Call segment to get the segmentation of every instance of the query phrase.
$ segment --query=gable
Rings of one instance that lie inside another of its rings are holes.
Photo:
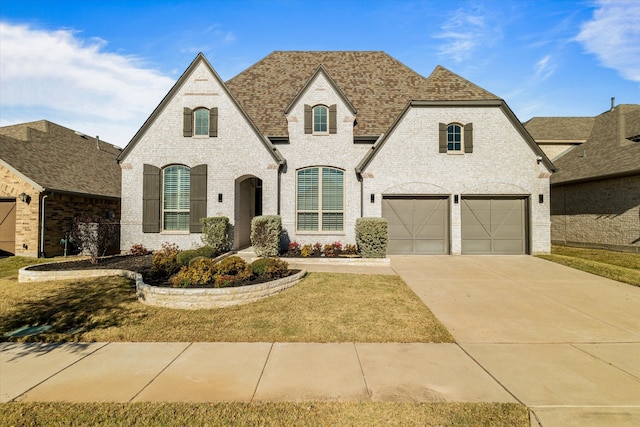
[[[125,161],[127,157],[164,112],[174,103],[180,107],[180,119],[182,124],[184,108],[209,107],[206,103],[216,104],[213,100],[222,98],[230,100],[232,107],[239,112],[240,116],[277,164],[283,165],[285,161],[276,148],[262,135],[249,117],[228,90],[223,82],[201,52],[194,60],[178,80],[134,136],[118,158],[120,162]],[[184,137],[185,133],[181,129],[180,135]],[[176,121],[168,119],[168,123]],[[183,89],[188,85],[187,91]],[[177,114],[172,112],[173,117]]]

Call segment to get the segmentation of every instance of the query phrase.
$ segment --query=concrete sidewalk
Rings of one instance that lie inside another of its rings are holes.
[[[422,402],[446,401],[483,402],[516,402],[514,398],[455,344],[389,344],[349,343],[327,344],[301,343],[99,343],[35,344],[1,343],[0,348],[0,401],[132,402],[147,401],[155,402],[266,401],[393,401]]]
[[[449,330],[461,348],[511,393],[531,409],[542,426],[640,426],[640,288],[620,283],[529,256],[510,256],[412,257],[392,256],[392,266]]]

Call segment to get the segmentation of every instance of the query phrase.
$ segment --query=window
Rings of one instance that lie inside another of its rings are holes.
[[[175,165],[164,168],[163,175],[162,209],[163,213],[163,229],[167,231],[188,231],[190,227],[190,189],[191,185],[190,181],[190,169],[185,166]]]
[[[326,167],[300,169],[297,174],[297,231],[343,231],[344,227],[344,172],[338,169]]]
[[[327,107],[323,106],[317,106],[313,108],[313,134],[320,133],[328,133],[328,111]]]
[[[203,107],[192,110],[184,106],[183,111],[183,137],[203,136],[216,137],[218,136],[218,108],[214,107],[209,109]]]
[[[194,135],[198,135],[209,136],[209,110],[203,108],[194,110]]]
[[[455,151],[460,152],[462,148],[461,130],[461,126],[456,124],[450,124],[447,128],[447,151]]]

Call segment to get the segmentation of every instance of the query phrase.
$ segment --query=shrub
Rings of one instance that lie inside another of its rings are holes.
[[[196,250],[198,256],[202,256],[208,258],[214,258],[221,254],[223,252],[220,252],[215,248],[211,246],[204,246],[197,249]]]
[[[364,258],[384,258],[386,254],[388,238],[388,221],[383,218],[379,218],[366,217],[356,219],[356,240],[360,254]]]
[[[185,250],[180,252],[177,257],[177,262],[182,266],[189,265],[192,260],[199,257],[210,258],[215,258],[218,254],[214,247],[208,246],[204,246],[196,249]]]
[[[157,274],[164,274],[169,276],[175,274],[181,267],[177,260],[177,257],[180,251],[177,245],[172,243],[164,243],[161,249],[153,253],[152,262],[152,271]]]
[[[337,255],[339,255],[342,251],[343,246],[341,242],[337,241],[336,241],[332,243],[333,252]]]
[[[136,244],[131,247],[130,250],[131,255],[136,256],[141,256],[149,254],[150,252],[144,245],[140,244]]]
[[[323,247],[321,243],[317,242],[313,245],[313,254],[315,255],[319,255],[322,253],[322,249]]]
[[[310,244],[307,244],[303,245],[300,252],[302,257],[308,257],[312,255],[313,255],[314,251],[312,245]]]
[[[170,284],[174,287],[192,287],[205,286],[209,285],[215,281],[215,277],[216,267],[214,261],[209,258],[201,257],[193,260],[189,266],[183,266],[180,271],[169,279]]]
[[[288,253],[292,256],[299,256],[301,252],[301,244],[295,241],[293,241],[288,244]]]
[[[346,244],[343,249],[342,252],[347,255],[355,255],[358,253],[357,246],[353,244]]]
[[[332,244],[325,244],[323,248],[323,252],[326,257],[335,257],[336,254],[335,253],[334,248]]]
[[[238,256],[230,256],[215,264],[216,274],[219,275],[224,275],[235,276],[244,271],[246,267],[246,263],[243,259]]]
[[[282,231],[282,224],[281,217],[276,215],[266,215],[253,217],[251,224],[251,242],[256,255],[263,257],[271,257],[279,255],[280,247],[280,239]]]
[[[285,277],[288,271],[288,264],[283,260],[276,258],[262,258],[255,261],[250,265],[252,274],[258,278],[271,279],[275,279]]]
[[[95,264],[98,263],[98,258],[105,255],[107,250],[116,243],[119,236],[119,225],[118,221],[98,216],[86,215],[74,218],[70,237],[77,245],[81,249],[83,254],[90,255],[91,263]]]
[[[231,229],[228,218],[223,216],[216,217],[201,218],[202,228],[202,236],[201,238],[206,247],[211,247],[219,254],[226,252],[231,248],[231,238],[230,240]]]

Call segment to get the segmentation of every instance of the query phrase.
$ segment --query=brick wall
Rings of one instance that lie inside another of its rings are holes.
[[[551,235],[553,243],[589,247],[607,248],[640,253],[640,175],[628,177],[568,185],[556,185],[551,188],[551,220],[552,224]]]
[[[25,256],[37,256],[38,252],[38,245],[39,201],[39,194],[38,190],[6,168],[0,165],[0,198],[16,200],[16,221],[15,254]],[[30,198],[29,203],[23,202],[18,198],[21,193],[27,194]]]
[[[109,215],[113,215],[113,219],[120,220],[120,200],[109,199],[63,194],[54,194],[47,197],[44,202],[45,208],[45,256],[49,257],[63,255],[64,247],[59,242],[71,228],[73,223],[73,218],[77,216],[92,215],[98,216],[106,218]],[[119,242],[115,242],[115,251],[119,252]]]

